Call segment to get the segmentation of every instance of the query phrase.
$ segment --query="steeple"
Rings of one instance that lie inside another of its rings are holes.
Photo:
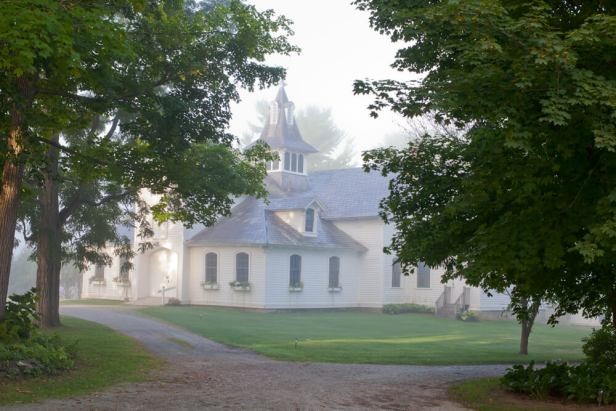
[[[265,142],[273,149],[281,149],[303,154],[316,153],[318,150],[304,141],[295,121],[294,110],[296,105],[287,97],[284,81],[279,88],[275,99],[271,102],[269,115],[264,128],[259,139]]]
[[[287,96],[284,81],[279,88],[275,99],[271,102],[269,114],[266,123],[259,139],[269,145],[271,149],[278,152],[279,160],[268,162],[266,166],[270,180],[274,182],[285,191],[303,191],[308,189],[308,182],[307,177],[308,163],[307,158],[309,154],[319,152],[316,148],[304,141],[295,121],[294,111],[295,107]]]

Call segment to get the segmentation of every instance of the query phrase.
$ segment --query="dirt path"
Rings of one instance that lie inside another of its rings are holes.
[[[126,410],[264,409],[287,410],[342,409],[443,410],[463,410],[460,406],[447,400],[446,389],[450,384],[464,379],[502,374],[506,366],[403,366],[303,363],[291,363],[272,360],[245,350],[230,348],[178,328],[141,315],[128,308],[71,306],[62,308],[63,314],[101,323],[136,339],[155,354],[165,359],[167,364],[154,381],[136,384],[122,384],[102,392],[67,400],[52,400],[32,406],[10,408],[17,410]]]

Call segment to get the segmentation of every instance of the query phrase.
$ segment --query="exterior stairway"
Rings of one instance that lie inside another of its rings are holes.
[[[453,287],[449,286],[445,286],[443,292],[437,300],[435,304],[435,315],[446,318],[456,319],[457,315],[461,312],[468,310],[470,303],[470,287],[464,287],[463,292],[454,300],[452,295],[453,291]]]

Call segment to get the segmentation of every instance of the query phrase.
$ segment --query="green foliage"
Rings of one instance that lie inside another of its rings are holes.
[[[10,296],[6,304],[5,316],[0,321],[0,342],[5,343],[13,343],[30,339],[36,332],[36,327],[35,322],[37,318],[36,307],[37,296],[35,288],[21,295],[14,294]]]
[[[556,316],[581,310],[589,317],[616,311],[616,290],[614,283],[616,252],[616,150],[616,71],[610,69],[616,61],[616,6],[613,2],[525,1],[483,0],[439,2],[426,1],[356,0],[355,5],[370,12],[372,26],[402,44],[393,67],[424,75],[420,81],[357,81],[355,93],[374,95],[373,114],[387,107],[407,117],[432,116],[440,124],[459,127],[457,133],[435,132],[413,141],[402,150],[380,149],[364,154],[365,168],[393,176],[389,197],[382,202],[383,217],[398,229],[389,249],[409,267],[423,261],[432,266],[443,265],[447,268],[444,280],[462,276],[471,285],[503,291],[514,285],[521,299],[544,298],[556,304]]]
[[[160,363],[132,338],[115,332],[102,325],[69,317],[62,317],[62,326],[53,330],[66,345],[70,346],[75,365],[71,372],[61,373],[50,378],[44,375],[33,378],[2,379],[0,383],[0,405],[25,404],[53,398],[62,398],[73,397],[101,390],[119,383],[134,382],[141,382],[148,379],[152,368],[156,368]],[[53,334],[48,330],[44,330],[43,334],[48,335]]]
[[[52,336],[40,333],[34,322],[37,318],[36,309],[37,291],[33,289],[22,295],[12,295],[7,302],[5,315],[0,322],[0,378],[4,377],[11,378],[22,376],[35,376],[43,374],[51,374],[63,370],[70,369],[73,365],[73,360],[70,351],[70,347],[66,347],[57,336]]]
[[[387,304],[382,307],[382,312],[386,314],[396,314],[413,313],[417,313],[434,314],[435,310],[434,307],[426,306],[417,304],[405,303],[403,304]]]
[[[456,314],[456,318],[461,321],[468,322],[479,322],[480,320],[479,316],[476,312],[468,310],[464,310]]]
[[[593,331],[592,335],[584,340],[583,350],[587,358],[580,365],[572,365],[562,362],[548,362],[544,368],[535,368],[532,362],[526,367],[522,365],[517,365],[509,369],[502,380],[503,385],[511,391],[524,393],[536,398],[545,398],[549,396],[563,397],[583,402],[594,402],[600,404],[611,404],[616,403],[616,369],[613,355],[616,351],[616,337],[612,325],[606,325],[602,329]]]
[[[593,331],[593,333],[588,337],[583,339],[584,343],[583,350],[588,362],[595,364],[602,364],[608,367],[613,367],[616,363],[616,333],[614,327],[610,324],[605,324],[602,328]]]

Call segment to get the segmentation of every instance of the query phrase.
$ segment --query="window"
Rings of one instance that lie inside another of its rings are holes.
[[[211,252],[206,254],[205,261],[206,272],[205,273],[205,280],[207,284],[213,284],[217,283],[217,270],[218,266],[217,257],[218,257],[216,253]]]
[[[290,170],[290,154],[289,152],[285,152],[284,155],[284,170]]]
[[[247,283],[249,278],[249,257],[247,253],[241,253],[236,254],[236,281],[242,283]]]
[[[290,258],[290,284],[289,282],[290,287],[301,287],[301,256],[297,255],[292,255]]]
[[[266,164],[266,170],[270,171],[271,169],[272,171],[272,162],[267,161]]]
[[[418,268],[417,275],[417,288],[430,288],[430,269],[428,266],[421,262],[419,262],[418,265],[417,270]]]
[[[304,171],[304,158],[303,154],[299,154],[298,157],[298,171],[299,173],[303,173]]]
[[[94,279],[97,280],[104,280],[104,278],[105,266],[102,264],[97,264],[95,267]]]
[[[310,208],[308,208],[305,213],[305,232],[309,232],[310,233],[314,232],[314,225],[315,213],[314,209]]]
[[[274,171],[279,170],[280,165],[280,161],[278,160],[277,160],[273,161],[272,171],[273,169]]]
[[[335,256],[329,257],[329,288],[339,288],[339,280],[340,262],[340,258]]]
[[[394,288],[399,288],[401,285],[401,266],[400,262],[396,259],[394,259],[394,261],[392,265],[392,285],[390,285]]]
[[[129,277],[130,262],[127,256],[120,256],[119,263],[119,273],[118,278],[122,281],[128,281]],[[104,266],[103,269],[104,271]]]
[[[297,154],[293,153],[292,155],[291,166],[291,171],[296,172],[297,170]]]
[[[277,124],[278,120],[279,112],[279,110],[277,102],[272,102],[270,106],[270,123],[273,124]]]

